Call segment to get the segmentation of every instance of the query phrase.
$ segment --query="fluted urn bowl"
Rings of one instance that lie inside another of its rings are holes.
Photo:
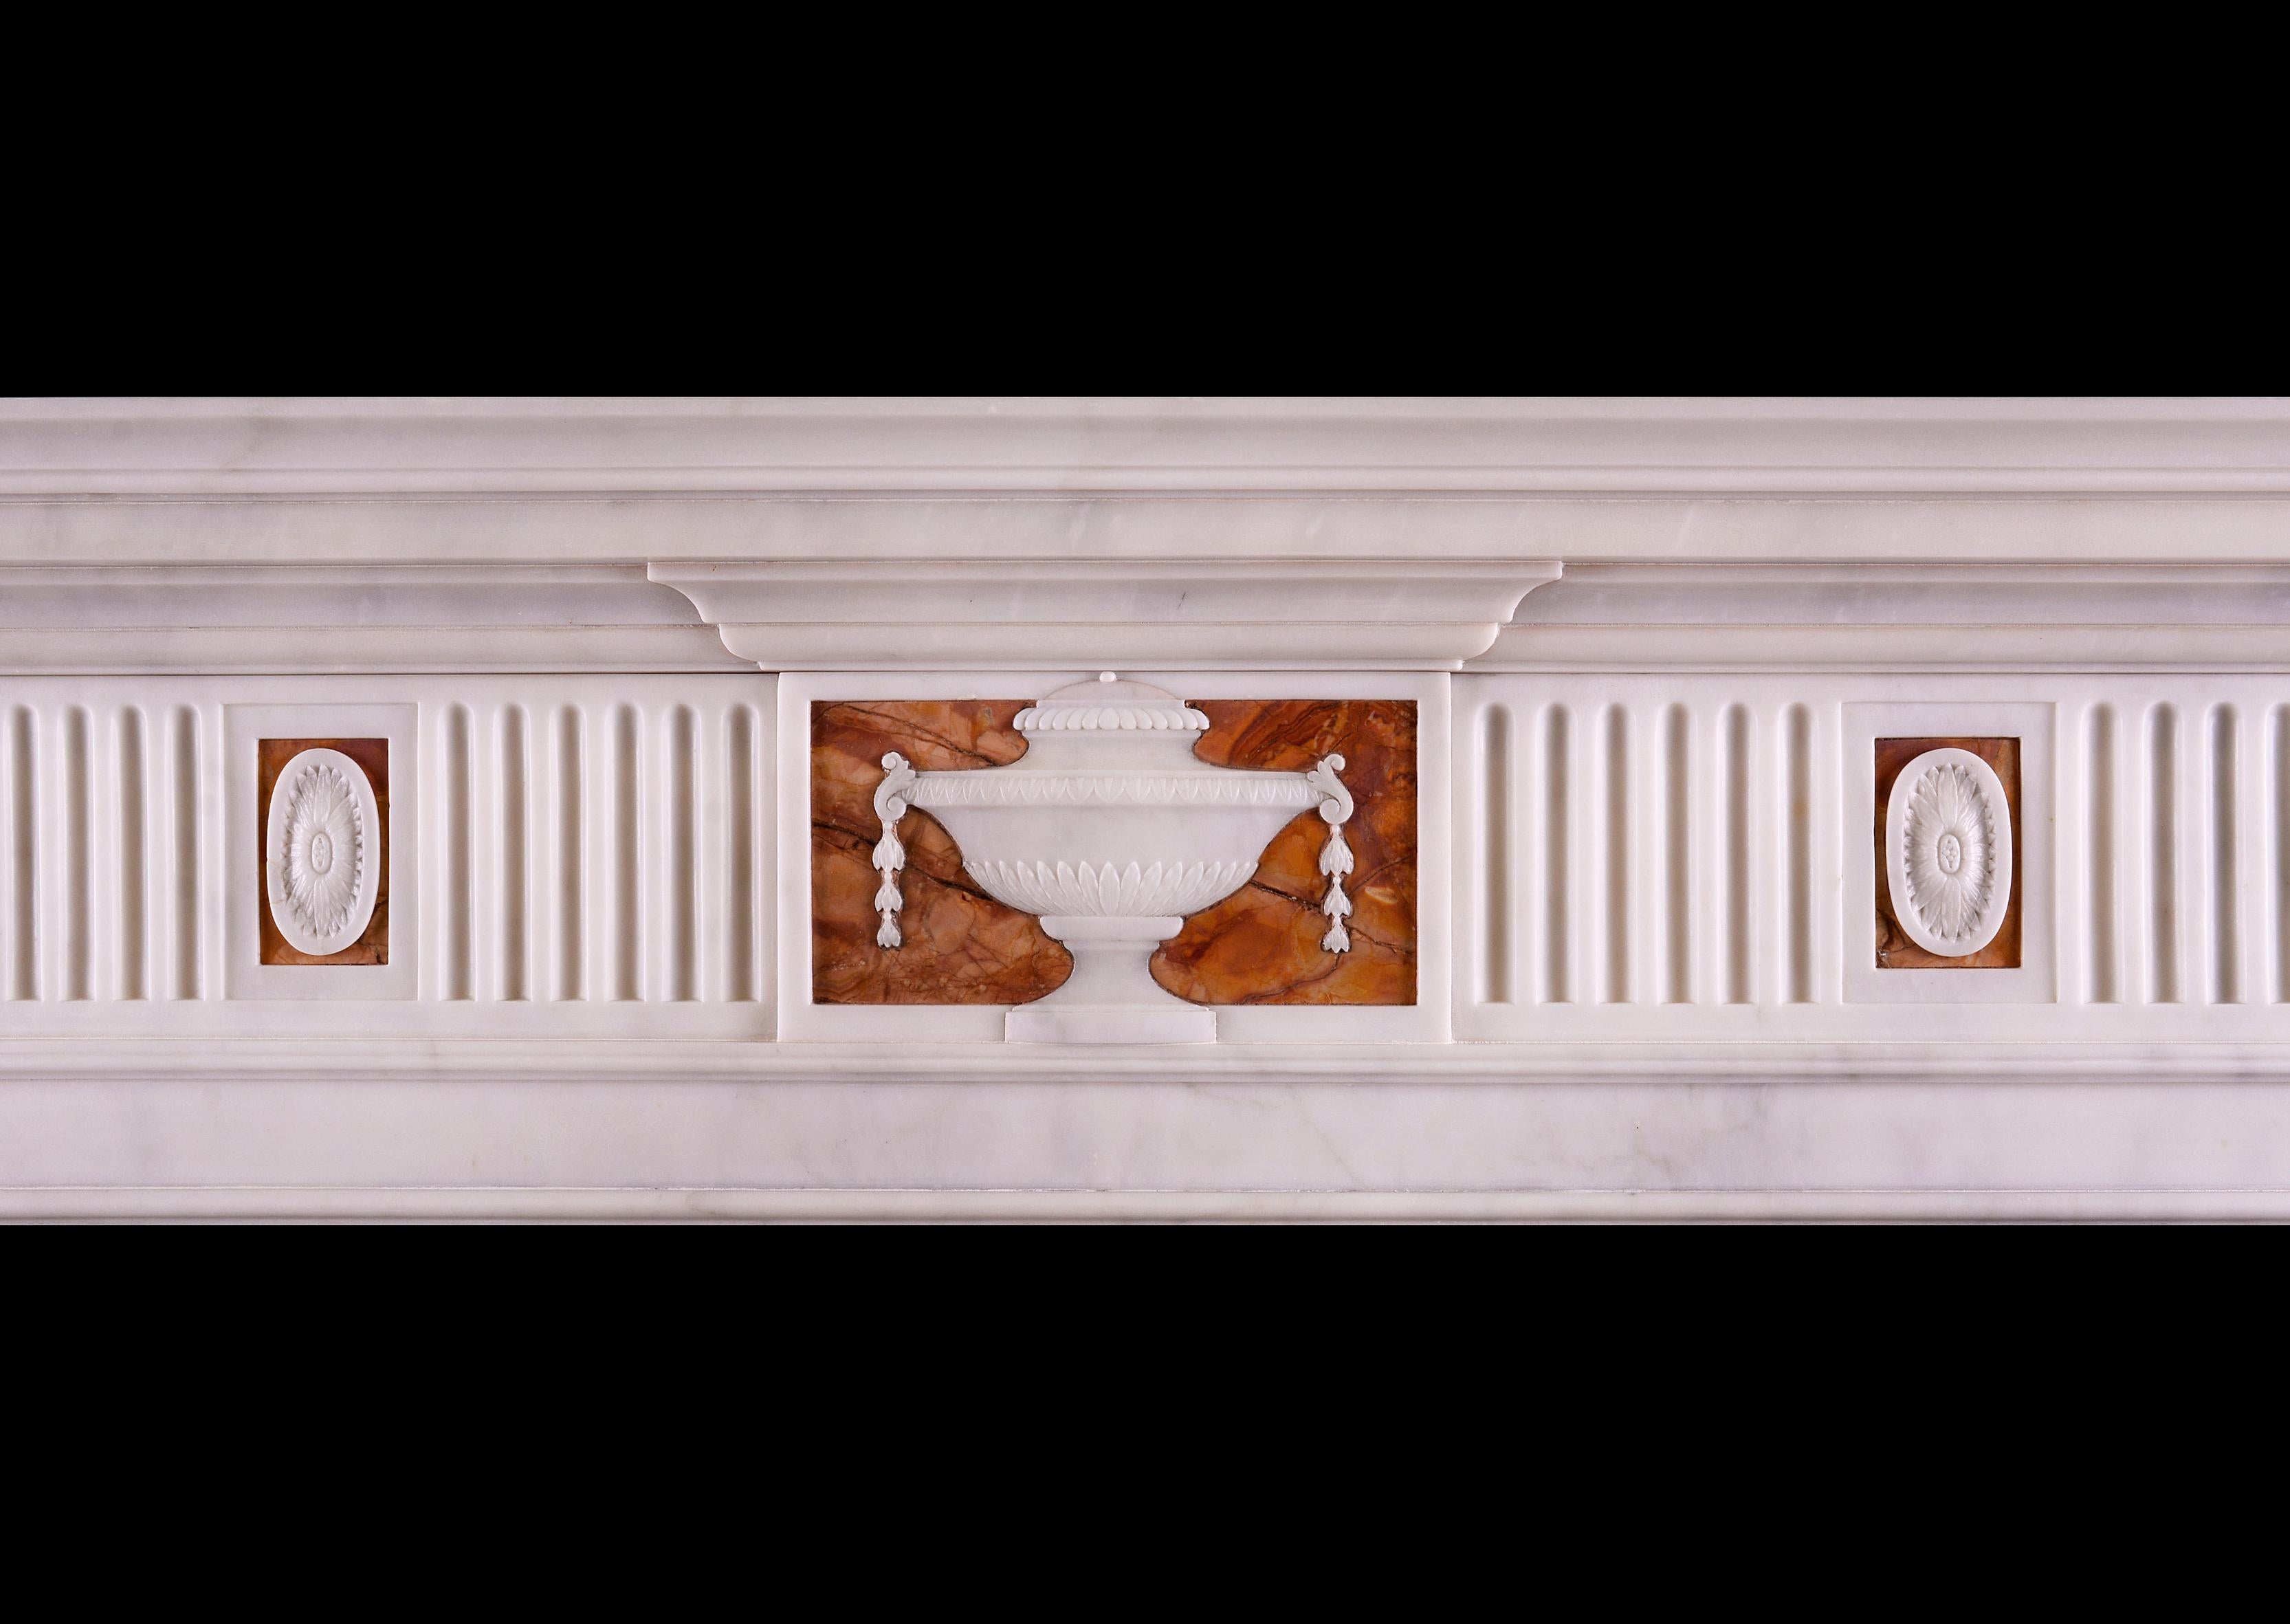
[[[1304,774],[1221,768],[1197,760],[1191,747],[1209,719],[1165,690],[1107,675],[1057,691],[1014,719],[1029,747],[1021,761],[995,769],[918,772],[907,798],[939,819],[961,848],[965,869],[989,895],[1039,918],[1045,932],[1065,945],[1075,958],[1072,976],[1050,996],[1010,1012],[1011,1039],[1053,1042],[1205,1042],[1214,1038],[1214,1012],[1172,996],[1150,978],[1152,950],[1181,930],[1185,916],[1211,907],[1248,883],[1266,846],[1290,820],[1321,799]]]

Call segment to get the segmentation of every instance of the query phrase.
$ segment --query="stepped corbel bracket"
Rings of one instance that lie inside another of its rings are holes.
[[[650,563],[649,580],[678,590],[718,632],[726,651],[766,670],[1031,668],[1128,665],[1161,669],[1454,669],[1490,648],[1530,591],[1560,576],[1554,562],[1334,557],[1301,552],[1269,556],[1184,558],[849,558]]]
[[[890,752],[881,759],[885,776],[874,792],[873,807],[883,832],[872,852],[872,865],[884,877],[873,901],[880,920],[876,940],[878,947],[894,950],[903,943],[897,918],[904,901],[896,878],[905,863],[905,852],[895,828],[909,807],[909,796],[917,779],[917,772],[898,752]]]
[[[1352,796],[1338,776],[1347,764],[1341,754],[1331,754],[1306,772],[1307,781],[1320,796],[1319,812],[1330,828],[1318,860],[1319,872],[1329,878],[1329,885],[1321,910],[1332,922],[1320,944],[1325,950],[1337,954],[1348,951],[1351,942],[1342,920],[1351,912],[1351,904],[1343,888],[1343,876],[1353,871],[1354,856],[1341,831],[1355,809]]]

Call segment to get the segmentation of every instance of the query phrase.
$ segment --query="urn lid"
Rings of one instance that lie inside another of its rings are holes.
[[[1061,688],[1019,713],[1013,724],[1019,732],[1117,731],[1159,731],[1205,732],[1211,726],[1207,715],[1186,706],[1175,694],[1147,684],[1120,680],[1115,672],[1106,671],[1094,681],[1075,684]]]

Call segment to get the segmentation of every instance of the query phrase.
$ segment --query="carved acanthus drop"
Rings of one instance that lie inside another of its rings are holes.
[[[901,755],[892,751],[881,759],[886,776],[875,790],[872,804],[883,832],[872,853],[872,865],[884,877],[873,901],[880,920],[876,942],[884,948],[896,948],[903,943],[897,918],[903,900],[896,877],[904,866],[906,853],[895,828],[909,807],[909,796],[917,775]]]
[[[1333,922],[1320,942],[1325,950],[1336,953],[1348,952],[1350,943],[1343,920],[1353,910],[1341,882],[1354,869],[1354,856],[1341,831],[1354,809],[1353,798],[1336,775],[1347,765],[1341,755],[1330,755],[1305,773],[1306,781],[1320,796],[1320,813],[1331,828],[1318,860],[1319,872],[1329,878],[1329,887],[1321,911]]]

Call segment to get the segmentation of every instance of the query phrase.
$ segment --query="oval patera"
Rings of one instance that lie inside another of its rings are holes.
[[[357,943],[371,922],[380,887],[380,811],[371,781],[359,764],[337,750],[313,748],[296,754],[283,768],[273,788],[265,832],[265,884],[273,919],[284,939],[299,952],[313,956],[332,956]]]
[[[1894,782],[1887,806],[1886,853],[1894,916],[1910,938],[1923,950],[1940,957],[1960,958],[1978,953],[1995,939],[2008,907],[2014,872],[2013,831],[2003,784],[1987,761],[1962,748],[1946,748],[1923,753],[1904,766]]]

